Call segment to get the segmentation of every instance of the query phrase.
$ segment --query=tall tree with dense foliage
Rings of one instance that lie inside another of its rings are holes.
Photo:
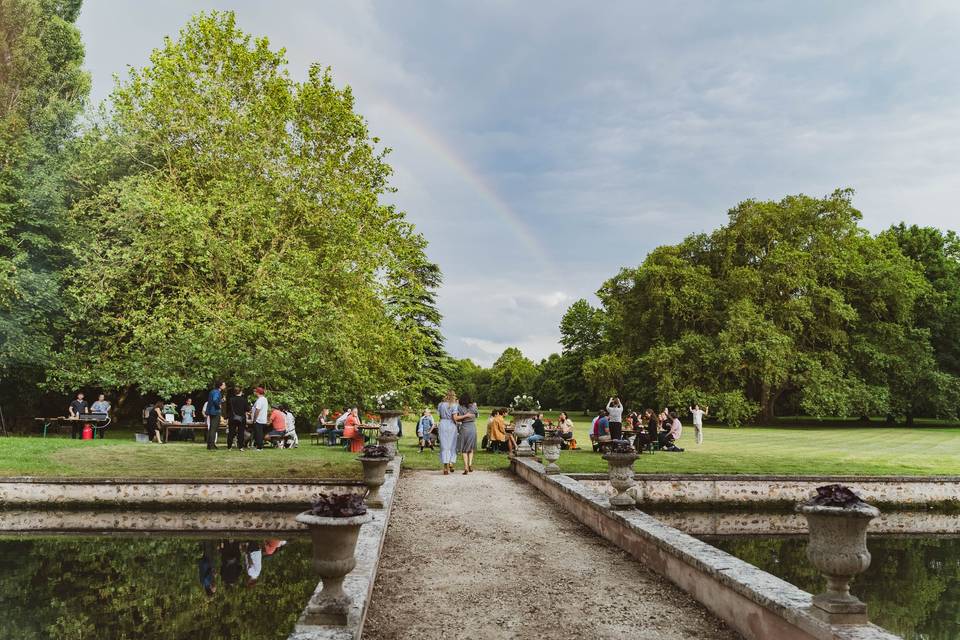
[[[112,388],[134,387],[163,394],[199,389],[220,377],[248,385],[262,382],[298,409],[362,399],[376,392],[402,387],[423,351],[422,297],[415,313],[397,290],[413,282],[427,292],[438,277],[423,257],[423,240],[399,212],[383,203],[391,170],[363,118],[355,112],[351,89],[337,87],[329,71],[314,64],[304,82],[290,79],[283,52],[238,30],[233,13],[199,14],[151,55],[148,67],[135,70],[113,92],[108,109],[82,140],[74,172],[82,190],[72,215],[86,240],[76,265],[68,273],[67,299],[71,324],[53,380],[64,387],[97,383]]]
[[[68,194],[64,176],[64,147],[73,132],[75,118],[81,110],[89,90],[89,78],[81,67],[85,53],[75,23],[80,7],[80,0],[0,0],[0,377],[3,390],[19,395],[42,379],[63,327],[59,272],[70,260],[63,242],[71,233],[67,218]]]
[[[893,238],[872,236],[859,226],[860,214],[851,204],[851,191],[838,191],[823,199],[792,195],[778,202],[745,201],[730,211],[728,224],[710,234],[691,235],[679,244],[655,248],[639,268],[625,269],[599,291],[607,318],[609,346],[606,351],[617,356],[608,367],[594,366],[587,371],[600,383],[611,384],[609,367],[615,365],[634,374],[625,378],[626,395],[638,404],[682,406],[694,402],[713,405],[721,418],[735,424],[756,416],[765,421],[772,419],[779,405],[812,415],[910,415],[920,409],[937,414],[949,412],[948,393],[955,381],[937,368],[930,344],[930,330],[916,322],[915,309],[932,291],[917,263],[905,256]]]

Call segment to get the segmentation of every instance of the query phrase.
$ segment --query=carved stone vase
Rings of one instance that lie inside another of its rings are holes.
[[[381,425],[381,431],[398,435],[400,431],[400,420],[404,413],[402,410],[380,410],[378,413]]]
[[[323,585],[322,590],[312,596],[301,621],[308,625],[323,625],[346,626],[351,599],[343,590],[343,579],[356,567],[355,550],[361,526],[373,519],[370,513],[352,517],[323,517],[304,512],[296,516],[296,521],[308,526],[312,540],[314,568],[321,578]]]
[[[867,605],[850,593],[849,586],[852,579],[870,566],[871,556],[866,545],[866,532],[870,521],[880,515],[879,509],[861,502],[848,506],[823,506],[806,503],[797,506],[797,511],[806,517],[809,529],[807,558],[827,579],[827,590],[814,596],[812,611],[816,616],[832,624],[867,624]]]
[[[543,448],[543,456],[546,463],[543,471],[547,474],[554,474],[559,473],[560,469],[556,463],[560,456],[562,440],[559,436],[554,434],[546,436],[542,442]]]
[[[633,465],[639,456],[635,452],[627,453],[617,453],[609,452],[601,456],[608,462],[608,477],[611,485],[617,493],[609,501],[612,509],[626,509],[633,508],[635,504],[634,498],[625,492],[636,484]]]
[[[522,411],[516,410],[509,413],[514,418],[514,435],[517,440],[517,447],[515,455],[519,457],[530,457],[534,456],[534,452],[530,445],[527,443],[527,439],[534,433],[533,428],[534,419],[539,415],[539,411]]]
[[[385,483],[385,475],[389,461],[389,457],[365,457],[361,456],[356,459],[362,464],[363,470],[363,480],[369,491],[364,501],[368,507],[377,508],[383,508],[384,503],[379,493],[380,487]]]

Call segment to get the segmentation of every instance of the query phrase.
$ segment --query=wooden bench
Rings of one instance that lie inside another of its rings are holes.
[[[271,435],[264,435],[264,440],[270,444],[274,447],[278,447],[280,443],[292,440],[292,436],[286,433],[282,435],[275,434]],[[315,433],[312,435],[316,435]]]

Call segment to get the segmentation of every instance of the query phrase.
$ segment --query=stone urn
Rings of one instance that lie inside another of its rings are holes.
[[[363,480],[369,490],[364,502],[368,507],[377,508],[383,508],[384,504],[383,500],[379,493],[380,487],[385,483],[385,475],[390,461],[388,457],[369,457],[361,456],[356,459],[362,464],[363,470]]]
[[[860,500],[841,506],[830,504],[817,504],[816,499],[798,505],[796,510],[805,516],[809,530],[807,558],[827,579],[827,590],[813,597],[812,614],[831,624],[867,624],[867,605],[850,593],[849,586],[852,579],[870,566],[871,557],[866,544],[866,533],[869,522],[881,514],[878,509]]]
[[[616,493],[609,501],[612,509],[626,509],[633,508],[635,504],[635,499],[625,492],[635,485],[635,478],[633,464],[639,457],[637,453],[632,450],[628,452],[609,451],[601,456],[608,462],[608,475],[609,481]]]
[[[301,622],[307,625],[323,625],[346,626],[351,599],[343,590],[343,580],[356,566],[355,552],[358,536],[362,525],[373,520],[370,513],[351,517],[326,517],[313,515],[308,511],[296,515],[296,521],[306,525],[309,529],[312,540],[314,568],[322,579],[323,586],[321,591],[312,595]]]
[[[381,427],[381,432],[391,433],[397,436],[400,432],[400,420],[404,413],[402,410],[388,410],[379,410],[378,414],[380,419]]]
[[[534,451],[527,442],[527,438],[534,434],[533,423],[540,411],[524,411],[514,410],[509,413],[514,418],[514,435],[517,440],[517,447],[515,452],[515,456],[522,457],[530,457],[534,456]]]
[[[543,456],[546,463],[544,467],[544,473],[549,474],[554,474],[559,473],[560,469],[556,463],[560,456],[562,440],[555,432],[547,435],[542,442],[543,450]]]
[[[388,455],[387,459],[391,461],[397,456],[397,444],[399,439],[396,433],[382,430],[381,431],[378,437],[378,443],[388,449]],[[393,472],[388,466],[387,472]]]

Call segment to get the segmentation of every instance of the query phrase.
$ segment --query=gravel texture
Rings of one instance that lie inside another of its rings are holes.
[[[604,541],[542,495],[507,472],[482,472],[444,476],[438,472],[404,472],[399,484],[363,636],[368,639],[415,638],[419,639],[488,638],[544,639],[605,638],[728,640],[741,637],[680,589],[645,568],[620,549]]]

